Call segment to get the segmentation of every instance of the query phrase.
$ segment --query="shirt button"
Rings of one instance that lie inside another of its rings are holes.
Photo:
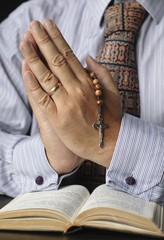
[[[134,185],[136,182],[136,180],[132,177],[127,177],[125,180],[128,185]]]
[[[38,176],[35,180],[36,184],[38,185],[42,185],[43,183],[43,177],[42,176]]]

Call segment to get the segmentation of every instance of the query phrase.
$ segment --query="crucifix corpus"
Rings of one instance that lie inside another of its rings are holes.
[[[109,125],[105,123],[104,125],[103,121],[102,112],[102,107],[103,106],[99,105],[99,109],[98,120],[98,124],[95,124],[95,122],[92,126],[96,129],[99,129],[99,147],[102,148],[103,148],[103,143],[104,129],[109,127]]]

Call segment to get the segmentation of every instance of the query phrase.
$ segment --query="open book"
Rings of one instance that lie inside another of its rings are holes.
[[[130,232],[141,234],[160,236],[164,236],[163,211],[163,207],[155,203],[142,200],[123,192],[114,190],[104,185],[97,187],[90,196],[88,191],[85,187],[78,185],[71,185],[56,191],[37,192],[21,194],[0,210],[0,229],[9,230],[51,231],[61,231],[65,233],[73,227],[93,227],[107,229]]]

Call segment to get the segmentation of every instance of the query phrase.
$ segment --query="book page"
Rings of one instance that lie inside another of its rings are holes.
[[[74,216],[78,212],[83,204],[85,203],[89,196],[90,195],[88,191],[85,187],[78,185],[73,185],[58,189],[60,190],[49,191],[26,193],[19,196],[12,201],[0,210],[0,214],[2,212],[15,210],[34,209],[46,209],[53,210],[57,211],[65,216],[70,219],[75,217]]]
[[[118,209],[133,213],[139,215],[152,219],[153,219],[154,214],[157,204],[153,202],[148,202],[142,199],[137,198],[124,192],[118,191],[111,188],[105,185],[102,185],[95,189],[82,209],[81,209],[79,214],[87,209],[89,209],[99,207],[105,207]]]

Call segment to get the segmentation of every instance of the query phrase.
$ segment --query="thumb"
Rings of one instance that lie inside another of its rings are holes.
[[[87,56],[86,60],[87,66],[87,68],[95,73],[102,87],[103,91],[104,102],[109,111],[109,112],[113,112],[114,116],[121,116],[121,104],[120,95],[115,83],[111,75],[107,69],[97,62],[90,56]]]
[[[87,56],[86,60],[87,66],[87,68],[91,71],[93,71],[96,75],[101,84],[102,85],[104,94],[108,94],[112,92],[116,94],[119,94],[115,83],[113,80],[111,75],[107,69],[103,66],[94,60],[91,56]]]

